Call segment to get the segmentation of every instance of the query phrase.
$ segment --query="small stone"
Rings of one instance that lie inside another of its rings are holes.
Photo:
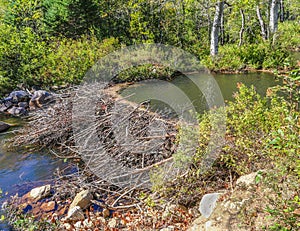
[[[112,218],[108,223],[108,227],[111,228],[116,228],[117,224],[117,220],[114,218]]]
[[[0,121],[0,132],[3,132],[7,130],[11,127],[10,125],[4,122]]]
[[[82,210],[86,209],[91,204],[91,200],[93,200],[93,197],[89,190],[84,190],[82,191],[76,195],[73,201],[70,206],[69,210],[75,207],[75,206],[79,206]]]
[[[14,106],[12,107],[6,111],[10,114],[16,116],[26,115],[28,113],[26,109],[22,107],[18,107]]]
[[[72,226],[68,223],[64,223],[64,228],[67,230],[71,230],[72,228]]]
[[[30,195],[31,198],[37,201],[44,198],[48,197],[50,194],[51,187],[50,185],[46,185],[44,186],[38,187],[31,190],[29,195]]]
[[[54,202],[56,201],[50,201],[50,202],[42,204],[41,207],[41,209],[45,212],[49,212],[55,210],[56,203]]]
[[[3,203],[1,207],[2,210],[5,210],[8,206],[8,202],[7,201]]]
[[[18,105],[18,107],[25,108],[25,109],[29,107],[29,104],[26,102],[19,102]]]
[[[102,224],[106,224],[106,221],[104,217],[99,216],[95,218],[100,221]]]
[[[40,206],[34,205],[31,210],[32,215],[35,217],[39,217],[43,212],[41,210]],[[26,212],[26,208],[25,210],[22,211],[25,212]],[[30,211],[29,209],[27,212]]]
[[[208,194],[204,195],[200,203],[199,210],[203,217],[204,216],[205,218],[209,218],[213,211],[216,205],[216,203],[220,195],[220,193],[210,193],[212,194]]]
[[[83,212],[79,206],[75,206],[75,207],[68,211],[68,216],[67,214],[66,220],[68,220],[75,221],[84,220],[85,216],[84,218],[84,214]]]
[[[205,224],[205,229],[208,230],[210,229],[212,225],[212,221],[207,221]]]
[[[9,101],[5,102],[0,104],[0,112],[2,112],[2,113],[7,111],[9,108],[13,106],[13,103]]]
[[[88,228],[92,228],[93,226],[93,222],[89,219],[88,218],[84,220],[83,223],[84,227]]]
[[[174,231],[175,229],[175,227],[173,226],[169,226],[167,227],[159,230],[162,231]]]
[[[104,208],[102,213],[104,218],[108,218],[110,215],[110,211],[109,210],[105,208],[105,210]]]
[[[300,209],[297,209],[293,211],[293,214],[300,216]]]
[[[83,222],[81,221],[79,221],[74,224],[75,228],[79,229],[83,228]]]
[[[242,176],[237,179],[236,184],[238,186],[244,185],[246,186],[250,186],[255,184],[255,180],[257,175],[263,171],[257,171],[259,172],[255,172],[245,175]]]

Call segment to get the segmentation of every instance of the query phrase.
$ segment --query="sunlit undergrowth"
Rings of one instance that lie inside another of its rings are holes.
[[[84,35],[76,39],[60,38],[45,38],[41,35],[35,34],[31,28],[27,27],[20,29],[0,23],[0,29],[1,35],[0,42],[0,90],[1,94],[5,93],[17,87],[17,85],[22,84],[28,87],[34,85],[45,87],[50,87],[54,85],[77,84],[81,82],[87,71],[94,65],[97,60],[118,48],[119,44],[117,39],[112,38],[98,41],[94,35]]]
[[[218,57],[212,58],[208,56],[204,58],[203,62],[209,69],[220,72],[225,71],[242,71],[246,69],[254,70],[257,69],[284,69],[290,66],[295,66],[295,61],[286,47],[290,47],[289,43],[283,40],[282,43],[286,42],[285,45],[274,45],[269,42],[262,42],[255,44],[247,44],[240,46],[233,44],[228,44],[220,47],[220,53]]]
[[[295,228],[300,221],[294,213],[300,207],[299,196],[300,164],[299,158],[300,148],[300,115],[297,104],[293,101],[299,93],[299,84],[292,89],[286,86],[292,82],[296,84],[299,77],[299,73],[295,76],[294,70],[289,77],[286,77],[286,85],[268,90],[267,97],[262,97],[255,91],[254,87],[248,88],[242,84],[238,84],[238,91],[234,96],[234,102],[229,102],[226,108],[227,121],[226,132],[226,141],[219,156],[209,170],[203,174],[200,167],[206,152],[207,146],[211,136],[210,133],[211,127],[210,123],[212,114],[208,113],[200,116],[199,131],[199,146],[192,165],[186,173],[175,181],[166,184],[161,188],[155,188],[163,195],[171,198],[181,204],[188,206],[195,205],[204,193],[213,192],[223,189],[229,189],[234,186],[234,182],[239,176],[263,169],[267,170],[268,173],[264,183],[268,187],[272,188],[277,196],[277,199],[270,201],[272,205],[272,210],[266,210],[272,217],[274,223],[274,227],[284,227]],[[289,190],[291,197],[286,198],[282,198],[283,190]],[[285,92],[294,96],[290,101],[282,97]],[[278,185],[283,182],[287,187],[282,188]],[[289,183],[285,182],[285,179],[290,179]],[[186,137],[179,137],[179,141],[184,138]],[[286,230],[284,229],[273,229],[276,230]]]

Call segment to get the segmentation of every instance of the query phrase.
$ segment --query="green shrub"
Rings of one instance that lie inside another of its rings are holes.
[[[69,83],[79,83],[84,76],[87,70],[100,58],[112,51],[118,47],[118,40],[113,38],[104,40],[100,43],[94,35],[88,36],[83,36],[75,40],[64,38],[50,38],[46,40],[35,34],[31,28],[26,27],[19,30],[12,26],[1,24],[0,29],[1,36],[0,41],[0,87],[2,95],[15,88],[17,84],[22,83],[29,86],[34,85],[47,86],[57,84],[59,85]]]
[[[219,47],[219,56],[212,58],[207,55],[203,62],[209,69],[217,71],[238,71],[246,68],[253,69],[280,69],[284,68],[286,63],[291,63],[290,53],[286,49],[280,45],[270,45],[269,42],[262,42],[258,44],[246,44],[240,47],[233,44],[229,44]]]
[[[210,140],[211,127],[210,122],[214,119],[216,114],[205,113],[199,117],[199,128],[198,147],[190,170],[185,173],[184,177],[180,177],[175,181],[166,183],[164,186],[157,189],[162,194],[173,198],[181,203],[194,203],[205,193],[210,190],[214,191],[226,187],[232,179],[229,178],[230,174],[235,180],[238,176],[263,169],[273,169],[275,166],[274,172],[282,174],[280,176],[291,173],[295,175],[295,171],[290,169],[297,169],[298,162],[294,161],[299,157],[300,149],[299,140],[300,128],[299,113],[291,109],[288,102],[277,94],[275,90],[268,93],[268,97],[263,98],[255,91],[254,87],[248,88],[241,84],[239,87],[239,91],[235,94],[233,102],[229,102],[226,107],[227,123],[225,139],[226,141],[219,156],[215,161],[210,170],[203,174],[202,171],[202,162],[207,150],[207,146]],[[189,139],[189,134],[179,132],[178,141]]]
[[[141,65],[136,67],[130,68],[121,72],[116,78],[116,82],[133,81],[140,81],[150,79],[162,79],[166,80],[167,79],[171,79],[173,74],[174,74],[174,71],[168,67],[165,67],[160,65],[144,64],[146,65]]]
[[[282,44],[280,45],[286,49],[291,50],[292,50],[299,47],[300,41],[300,30],[299,23],[296,21],[286,21],[284,22],[279,24],[278,27],[279,27],[278,31],[277,44]]]
[[[1,77],[0,86],[2,89],[8,87],[7,91],[13,88],[19,83],[32,84],[37,84],[34,80],[36,76],[38,76],[42,65],[41,61],[50,53],[50,49],[48,48],[46,43],[28,27],[19,30],[14,27],[2,24],[0,27],[1,38],[0,39],[0,75]]]
[[[283,81],[284,84],[282,86],[278,86],[275,90],[279,90],[285,97],[288,101],[291,110],[295,110],[300,111],[300,68],[296,68],[298,69],[291,70],[288,76],[279,76]]]
[[[239,70],[245,68],[245,64],[237,54],[238,50],[239,50],[238,46],[230,44],[231,45],[226,45],[219,47],[219,54],[217,57],[213,57],[213,58],[208,54],[204,57],[202,62],[205,66],[211,70],[216,71],[234,71]]]
[[[37,78],[38,82],[48,85],[58,84],[60,85],[69,83],[76,84],[80,83],[88,69],[92,67],[98,59],[111,52],[118,47],[118,40],[113,38],[104,40],[100,42],[93,36],[83,36],[76,40],[69,39],[63,38],[56,40],[52,41],[49,46],[50,52],[46,58],[44,56],[43,65],[40,71],[40,74]]]
[[[43,10],[42,1],[30,0],[7,0],[6,3],[6,8],[3,19],[3,23],[10,25],[17,28],[17,29],[22,31],[23,30],[28,27],[32,29],[33,32],[37,34],[42,35],[43,31]]]

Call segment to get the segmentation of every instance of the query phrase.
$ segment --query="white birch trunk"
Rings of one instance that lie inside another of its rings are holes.
[[[245,17],[243,9],[240,9],[241,19],[242,17],[242,23],[239,35],[240,39],[239,37],[239,46],[242,46],[243,42],[243,36],[245,28]]]
[[[213,23],[212,28],[210,41],[210,52],[211,56],[216,56],[218,53],[218,49],[219,35],[221,19],[223,13],[224,7],[224,1],[218,1],[216,7],[216,9]]]
[[[277,31],[278,27],[278,23],[279,7],[279,0],[273,0],[271,1],[270,12],[270,19],[269,23],[270,35],[274,35]]]
[[[264,40],[267,40],[268,39],[267,34],[266,27],[265,29],[265,24],[261,15],[260,9],[258,5],[257,4],[256,11],[257,15],[260,25],[261,30],[261,34]]]

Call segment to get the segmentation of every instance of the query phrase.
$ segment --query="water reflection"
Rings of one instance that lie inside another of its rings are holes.
[[[274,75],[266,73],[250,73],[248,74],[220,74],[214,75],[214,78],[218,84],[224,99],[225,100],[233,100],[233,93],[237,91],[237,83],[242,81],[247,87],[253,85],[258,93],[263,96],[265,95],[268,88],[280,84],[278,80],[275,79]],[[165,98],[167,97],[175,103],[180,102],[178,92],[169,86],[165,87],[158,82],[154,81],[148,81],[130,86],[122,91],[121,94],[126,97],[131,101],[140,103],[142,101],[153,98],[153,91],[157,96],[163,94]],[[179,76],[171,82],[178,88],[180,88],[192,103],[195,109],[200,113],[208,109],[207,100],[197,86],[199,84],[205,86],[205,82],[201,83],[201,76],[191,76],[190,79],[184,76]],[[169,108],[166,110],[167,104],[157,100],[158,96],[155,100],[151,100],[151,105],[153,110],[158,110],[162,111],[173,110]],[[215,97],[213,89],[209,97]],[[195,82],[197,82],[196,86]]]
[[[0,135],[0,187],[3,192],[2,198],[0,198],[0,207],[5,199],[6,199],[11,195],[18,193],[21,195],[25,193],[34,187],[42,185],[49,182],[53,176],[54,171],[58,168],[63,168],[67,166],[63,161],[56,158],[48,154],[44,153],[24,153],[24,150],[22,151],[11,152],[6,150],[3,146],[4,140],[12,135],[9,134],[7,135]],[[16,118],[8,118],[2,117],[0,120],[8,123],[18,125],[9,130],[11,131],[19,126],[21,121]],[[12,230],[8,225],[4,223],[0,223],[0,230]],[[1,217],[1,211],[0,214]]]

